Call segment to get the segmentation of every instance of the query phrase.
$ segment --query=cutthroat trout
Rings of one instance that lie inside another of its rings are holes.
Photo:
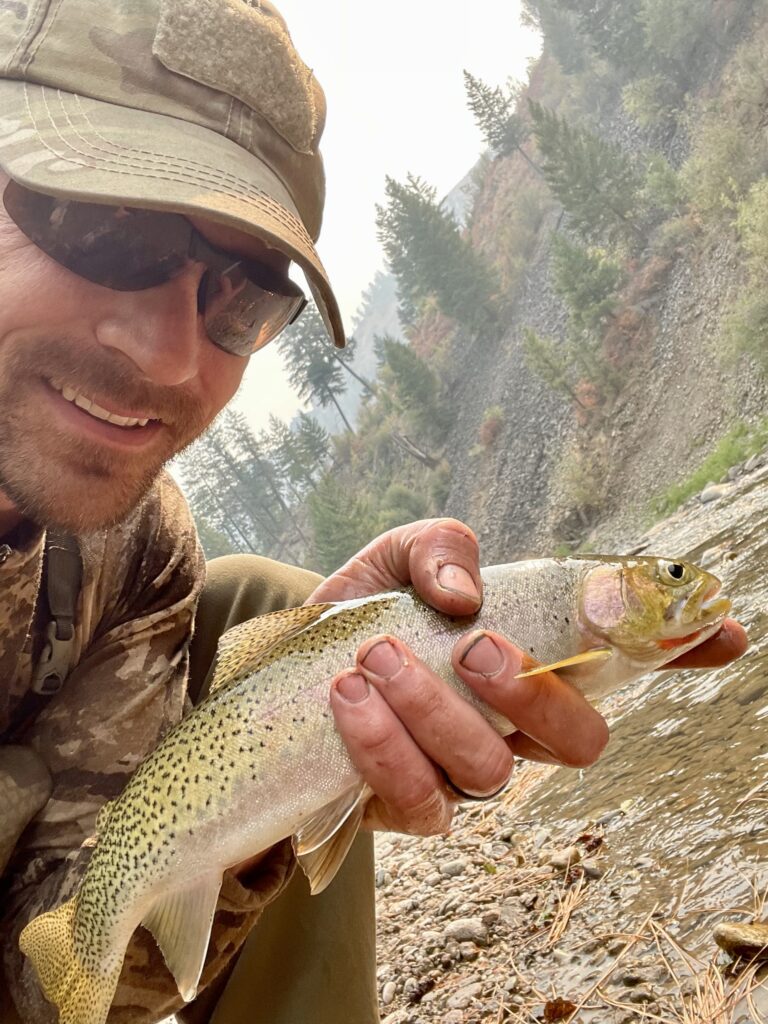
[[[360,642],[379,633],[395,634],[482,713],[505,736],[513,725],[478,699],[452,672],[451,647],[467,629],[482,628],[502,632],[541,663],[559,668],[589,699],[599,697],[660,666],[715,633],[730,608],[716,578],[687,563],[648,557],[627,558],[590,556],[529,561],[483,569],[484,603],[479,614],[454,620],[428,607],[410,590],[276,612],[237,626],[222,636],[211,694],[170,732],[133,775],[121,796],[102,811],[97,822],[98,840],[78,891],[70,901],[30,922],[20,937],[21,950],[33,961],[47,998],[58,1005],[61,1024],[104,1024],[128,943],[140,922],[153,933],[184,1000],[194,999],[205,957],[223,872],[289,836],[314,893],[332,880],[357,832],[370,791],[352,764],[332,720],[328,691],[330,678],[353,663]]]

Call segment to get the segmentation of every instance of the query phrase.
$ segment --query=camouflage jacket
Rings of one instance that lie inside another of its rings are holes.
[[[0,938],[5,979],[0,981],[0,1024],[19,1021],[37,1024],[56,1021],[56,1012],[41,994],[34,971],[18,949],[18,934],[28,921],[72,896],[89,858],[97,812],[104,802],[120,793],[130,773],[181,715],[185,705],[189,644],[196,605],[205,575],[204,561],[187,506],[171,478],[163,474],[139,508],[119,526],[78,538],[83,564],[83,578],[77,613],[73,666],[60,693],[50,699],[18,741],[35,749],[52,775],[53,789],[48,803],[22,834],[0,882]],[[29,526],[20,530],[0,567],[0,732],[2,736],[29,687],[47,616],[39,599],[44,543],[43,531]],[[209,983],[231,960],[266,903],[286,883],[292,856],[284,845],[271,852],[248,889],[229,873],[225,874],[203,984]],[[140,928],[130,944],[109,1024],[157,1021],[182,1005],[172,979],[149,935]],[[10,992],[17,1010],[7,1001]]]

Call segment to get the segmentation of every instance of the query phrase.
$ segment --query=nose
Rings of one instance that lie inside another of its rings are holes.
[[[198,286],[206,267],[202,263],[189,264],[179,275],[162,285],[136,292],[111,292],[109,310],[98,323],[95,336],[101,345],[118,351],[131,360],[143,377],[159,385],[174,386],[182,384],[197,376],[204,347],[209,344],[197,305]]]

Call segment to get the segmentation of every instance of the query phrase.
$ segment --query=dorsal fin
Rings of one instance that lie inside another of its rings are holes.
[[[323,603],[276,611],[247,621],[228,630],[219,640],[214,676],[210,688],[210,692],[225,686],[253,670],[274,645],[297,634],[315,622],[332,607],[332,603]]]

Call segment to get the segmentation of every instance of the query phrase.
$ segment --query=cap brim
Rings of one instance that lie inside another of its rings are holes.
[[[296,262],[303,270],[319,310],[336,345],[343,348],[345,337],[339,309],[321,260],[286,187],[265,163],[213,130],[166,115],[125,107],[25,82],[7,79],[0,81],[0,166],[14,179],[34,190],[90,202],[118,203],[202,216],[258,237]]]

